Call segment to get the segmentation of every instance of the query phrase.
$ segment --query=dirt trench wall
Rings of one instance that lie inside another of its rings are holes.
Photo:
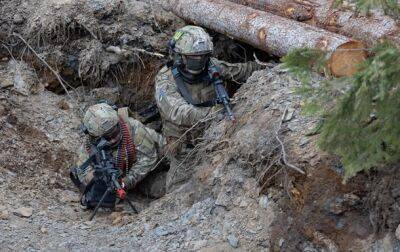
[[[154,76],[159,67],[167,60],[150,54],[156,52],[166,54],[166,45],[173,32],[184,23],[179,19],[165,12],[152,1],[116,1],[106,0],[86,1],[82,0],[44,1],[35,0],[23,1],[17,1],[3,0],[0,9],[0,37],[7,49],[1,45],[0,53],[2,57],[9,57],[10,52],[16,57],[23,59],[36,69],[44,84],[49,89],[60,93],[64,91],[55,75],[34,55],[18,37],[11,35],[15,33],[20,34],[35,51],[41,57],[71,86],[83,85],[92,87],[107,86],[118,87],[124,90],[128,89],[135,90],[135,94],[130,93],[126,97],[122,97],[122,103],[142,107],[148,106],[147,100],[152,100],[149,95],[152,90]],[[130,51],[128,55],[118,54],[107,49],[110,45]],[[139,92],[138,85],[147,87],[144,92]],[[151,53],[136,51],[135,49],[143,50]]]
[[[233,103],[237,121],[234,125],[228,120],[222,120],[213,123],[205,135],[194,162],[195,179],[205,194],[211,194],[226,210],[235,212],[243,206],[243,197],[261,201],[265,196],[271,204],[277,206],[274,211],[275,215],[274,221],[268,225],[269,235],[264,232],[264,242],[258,243],[260,249],[268,240],[268,248],[275,250],[302,251],[312,249],[346,250],[363,251],[368,250],[377,251],[381,248],[390,249],[399,246],[392,233],[398,224],[388,224],[397,219],[398,211],[382,212],[382,204],[393,210],[393,201],[397,196],[391,193],[389,200],[377,202],[376,194],[388,195],[386,190],[370,187],[378,181],[386,181],[390,178],[382,172],[369,177],[362,173],[347,184],[342,183],[342,175],[343,169],[338,158],[330,156],[318,149],[316,143],[319,136],[313,133],[319,122],[317,118],[306,117],[301,113],[302,101],[300,96],[296,95],[295,90],[301,84],[280,67],[254,73],[235,95]],[[277,138],[284,144],[286,162],[305,171],[307,175],[303,175],[284,164],[282,147]],[[374,225],[381,226],[381,235],[375,236]],[[315,75],[313,80],[316,84],[323,79]],[[382,216],[391,216],[386,219]]]

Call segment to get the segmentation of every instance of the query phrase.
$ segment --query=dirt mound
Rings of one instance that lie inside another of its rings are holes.
[[[316,136],[312,132],[319,121],[301,116],[301,99],[291,91],[300,84],[279,67],[257,72],[236,92],[234,111],[239,121],[235,123],[216,117],[188,162],[188,171],[194,174],[192,179],[173,192],[156,201],[150,202],[136,198],[132,199],[141,211],[139,215],[132,215],[125,205],[118,207],[119,211],[113,213],[101,212],[93,222],[86,221],[90,214],[80,208],[78,194],[68,179],[67,168],[72,164],[80,143],[78,110],[73,100],[45,91],[36,95],[24,96],[8,89],[2,91],[0,99],[1,145],[10,147],[0,152],[0,157],[1,201],[7,203],[0,209],[1,245],[9,249],[80,249],[84,248],[154,250],[229,250],[236,247],[246,250],[300,250],[305,251],[353,249],[364,250],[394,249],[398,246],[390,235],[382,235],[383,239],[374,238],[369,213],[374,213],[378,216],[389,216],[380,225],[396,226],[394,211],[387,212],[383,210],[372,212],[381,201],[371,196],[375,190],[365,185],[373,185],[376,180],[360,176],[347,185],[341,184],[340,163],[318,151],[315,147]],[[112,94],[106,87],[97,90],[81,92],[80,105],[84,107],[92,102],[95,96]],[[393,195],[395,186],[390,186],[391,190],[384,189],[390,199]],[[302,175],[288,165],[305,171],[307,175]],[[383,200],[391,206],[395,208],[395,201]]]
[[[380,249],[391,250],[398,248],[400,244],[393,238],[393,233],[398,224],[396,204],[398,185],[396,176],[389,177],[390,171],[370,175],[360,174],[346,184],[343,184],[342,167],[339,160],[320,151],[316,146],[318,127],[320,123],[318,119],[305,117],[301,113],[302,100],[294,91],[301,84],[278,66],[270,70],[257,72],[235,94],[235,110],[238,120],[235,124],[225,120],[213,123],[205,135],[203,144],[192,160],[193,169],[205,192],[211,194],[217,201],[228,202],[227,210],[235,209],[235,203],[243,194],[253,199],[261,199],[266,196],[272,204],[276,204],[274,221],[268,225],[269,233],[263,236],[268,242],[268,247],[273,250],[306,251],[315,250],[368,250],[379,251]],[[314,76],[313,82],[321,81],[320,77]],[[302,175],[298,170],[306,171],[306,175]]]

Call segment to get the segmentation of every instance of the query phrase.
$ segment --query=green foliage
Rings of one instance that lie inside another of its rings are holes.
[[[313,62],[303,48],[300,55],[298,50],[291,53],[283,59],[285,66],[297,77],[301,76],[303,84],[299,90],[305,97],[307,106],[313,106],[319,109],[311,112],[324,116],[324,122],[319,140],[319,146],[331,153],[341,155],[345,169],[345,177],[348,178],[360,171],[383,165],[391,164],[400,161],[400,50],[386,41],[373,49],[373,56],[363,63],[358,72],[351,77],[327,80],[316,86],[309,81],[311,73],[315,67],[310,67],[309,63]]]
[[[379,8],[383,10],[386,14],[398,19],[400,18],[400,7],[397,1],[398,0],[356,0],[356,8],[357,12],[362,14],[363,15],[369,15],[370,11],[375,8]],[[334,5],[334,7],[338,7],[343,6],[344,0],[335,0]]]

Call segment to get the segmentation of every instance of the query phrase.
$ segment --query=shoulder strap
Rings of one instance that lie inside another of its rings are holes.
[[[177,67],[173,67],[171,70],[178,88],[179,93],[180,93],[187,102],[195,106],[200,107],[210,107],[216,104],[214,100],[207,101],[202,103],[196,103],[193,99],[186,87],[183,79],[181,74],[178,70]]]

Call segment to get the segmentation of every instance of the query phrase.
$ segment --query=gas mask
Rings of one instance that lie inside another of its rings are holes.
[[[210,56],[209,54],[205,54],[203,55],[184,55],[182,56],[183,64],[185,68],[183,69],[185,70],[189,73],[194,75],[202,73],[206,67]]]

